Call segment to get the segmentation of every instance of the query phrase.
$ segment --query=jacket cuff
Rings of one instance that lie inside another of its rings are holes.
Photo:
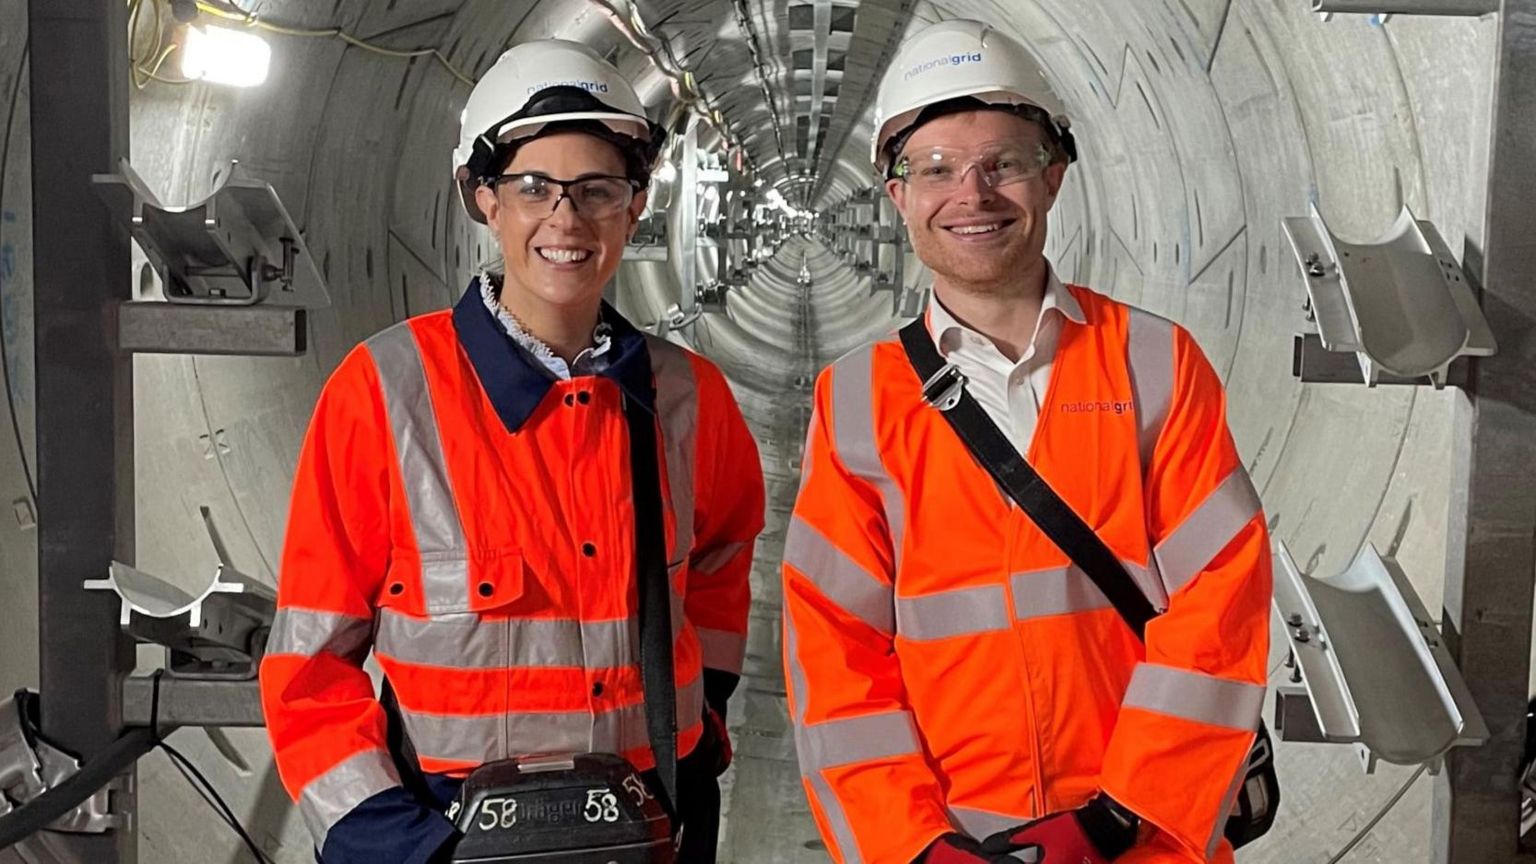
[[[365,800],[335,823],[327,833],[320,856],[321,864],[378,864],[383,861],[401,864],[438,864],[447,859],[439,857],[459,835],[454,826],[442,813],[424,805],[404,788],[396,787],[378,793]]]

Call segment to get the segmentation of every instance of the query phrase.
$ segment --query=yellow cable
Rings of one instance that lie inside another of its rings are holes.
[[[162,83],[177,85],[184,85],[194,83],[199,79],[172,79],[163,77],[147,69],[139,69],[138,71],[145,75],[149,79]]]
[[[401,50],[382,47],[356,37],[340,28],[318,29],[307,29],[288,27],[268,22],[255,15],[234,7],[235,11],[224,9],[204,0],[197,0],[197,7],[201,12],[276,34],[298,37],[325,38],[337,38],[348,44],[379,55],[400,58],[431,56],[441,64],[453,77],[467,85],[473,86],[474,81],[461,72],[436,48]]]

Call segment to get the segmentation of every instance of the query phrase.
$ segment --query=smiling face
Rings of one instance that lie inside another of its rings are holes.
[[[507,269],[502,301],[511,308],[535,305],[570,311],[594,309],[621,261],[623,251],[645,207],[646,193],[638,192],[626,208],[599,218],[579,212],[571,199],[533,209],[518,204],[519,184],[509,181],[497,187],[479,186],[475,198],[499,240]],[[624,176],[626,169],[624,156],[614,144],[581,132],[563,132],[540,137],[520,147],[502,175],[535,173],[558,179],[576,180],[595,175]]]
[[[888,180],[885,187],[905,220],[916,253],[937,278],[976,291],[992,293],[1004,288],[1041,262],[1046,238],[1047,215],[1061,188],[1067,167],[1059,161],[1032,178],[991,187],[981,169],[968,166],[955,189],[935,192],[898,179]],[[944,115],[918,127],[904,145],[903,156],[940,147],[983,154],[998,147],[1001,142],[1017,142],[1025,151],[1036,149],[1047,140],[1045,131],[1032,122],[1003,111],[983,110]]]

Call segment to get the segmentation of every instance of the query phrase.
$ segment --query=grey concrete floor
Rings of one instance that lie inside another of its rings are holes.
[[[1315,203],[1334,229],[1354,241],[1380,236],[1405,204],[1436,225],[1455,251],[1481,243],[1495,22],[1485,19],[1341,16],[1324,23],[1300,0],[927,0],[860,4],[841,96],[820,121],[830,125],[819,207],[866,181],[870,65],[891,32],[935,17],[980,16],[1023,37],[1074,120],[1084,152],[1053,217],[1050,253],[1064,275],[1175,318],[1191,328],[1227,382],[1233,430],[1279,537],[1309,573],[1339,571],[1367,541],[1399,560],[1431,609],[1438,609],[1443,579],[1451,391],[1298,384],[1290,375],[1290,337],[1303,326],[1303,286],[1279,224]],[[401,317],[449,304],[490,249],[449,198],[446,167],[466,89],[436,66],[349,50],[335,40],[274,38],[274,76],[258,91],[152,84],[132,94],[132,163],[168,202],[199,200],[232,158],[277,188],[325,269],[334,305],[312,318],[309,355],[295,360],[141,357],[136,366],[139,565],[190,585],[215,562],[197,511],[208,505],[240,569],[273,581],[293,464],[313,400],[327,373],[353,344]],[[767,531],[758,546],[747,676],[731,714],[739,761],[728,779],[722,859],[735,864],[825,861],[802,797],[783,705],[776,568],[797,479],[812,374],[835,357],[894,324],[890,302],[812,239],[789,240],[728,303],[678,335],[724,367],[759,441],[771,499]],[[29,155],[25,1],[0,0],[0,340],[6,396],[0,406],[0,692],[36,682],[36,653]],[[614,50],[652,107],[665,107],[669,90],[588,1],[576,0],[435,0],[322,4],[275,0],[249,5],[275,20],[318,27],[339,23],[396,47],[443,46],[452,60],[476,74],[513,40],[560,34]],[[786,0],[691,0],[640,4],[682,47],[706,49],[713,87],[768,174],[783,173],[736,9],[745,9],[780,71],[768,80],[779,113],[801,111],[785,78],[797,37],[783,28]],[[1410,773],[1389,765],[1367,778],[1347,748],[1281,745],[1284,808],[1274,833],[1239,856],[1243,862],[1324,862],[1373,816]],[[195,730],[175,734],[277,861],[310,862],[307,837],[276,783],[261,731],[230,733],[250,771],[228,762]],[[141,762],[140,860],[166,863],[246,861],[245,854],[161,756]],[[1346,862],[1429,861],[1429,783],[1421,778]],[[629,264],[618,279],[619,305],[637,322],[657,321],[679,293],[666,265]],[[794,284],[803,261],[815,276],[808,291]],[[926,278],[911,261],[909,284]]]

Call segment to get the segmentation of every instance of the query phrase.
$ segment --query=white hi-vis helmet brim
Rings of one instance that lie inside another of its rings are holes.
[[[547,39],[519,44],[506,51],[475,85],[461,114],[459,142],[453,153],[453,176],[467,214],[478,223],[487,221],[474,198],[480,179],[471,168],[476,156],[476,141],[482,139],[482,150],[501,142],[537,136],[550,123],[588,120],[600,122],[617,135],[632,138],[640,145],[651,143],[659,128],[648,121],[643,104],[630,83],[611,65],[587,45],[569,40]],[[555,87],[578,88],[593,98],[577,108],[517,117],[536,95]]]
[[[991,105],[1030,106],[1038,108],[1065,128],[1066,122],[1040,73],[1036,60],[1021,43],[987,24],[974,20],[952,19],[927,26],[903,42],[884,74],[877,95],[870,160],[878,172],[885,172],[883,150],[889,140],[909,127],[925,107],[952,99],[969,96]]]

